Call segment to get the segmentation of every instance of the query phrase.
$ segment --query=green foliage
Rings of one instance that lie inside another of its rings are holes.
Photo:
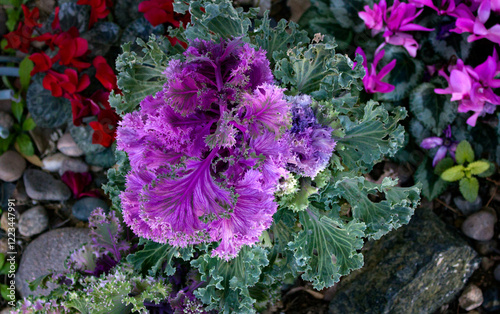
[[[353,121],[346,117],[341,117],[342,126],[344,127],[345,136],[338,141],[342,146],[337,147],[338,152],[341,157],[344,164],[351,170],[370,171],[375,163],[381,160],[385,155],[392,156],[396,153],[403,144],[404,140],[404,129],[398,122],[406,117],[406,110],[403,108],[395,108],[392,116],[384,108],[374,101],[369,101],[364,108],[364,114],[357,120]]]
[[[352,213],[353,217],[366,224],[366,234],[369,238],[378,239],[382,236],[390,231],[408,223],[419,201],[420,187],[403,188],[395,186],[397,182],[386,177],[381,184],[369,182],[363,177],[357,176],[352,176],[347,174],[339,177],[334,184],[327,189],[327,193],[336,196],[346,199],[351,206]],[[378,202],[371,201],[368,195],[376,195],[379,193],[385,194],[385,199]]]
[[[36,124],[41,127],[46,128],[55,128],[63,126],[72,119],[71,106],[70,101],[61,97],[53,97],[50,91],[45,89],[42,84],[43,78],[43,74],[38,74],[34,75],[27,90],[26,99],[27,108]]]
[[[14,116],[18,122],[20,122],[22,118],[22,116],[24,109],[24,103],[21,99],[21,101],[13,101],[11,105],[11,109]]]
[[[329,4],[324,1],[312,1],[312,6],[300,17],[299,23],[302,27],[312,37],[316,34],[327,34],[334,37],[340,51],[346,51],[353,48],[351,43],[355,34],[354,30],[350,28],[345,28],[340,25],[334,14],[330,9]]]
[[[175,269],[173,265],[174,258],[181,258],[186,261],[191,259],[193,256],[193,251],[191,247],[181,248],[165,244],[156,243],[152,241],[141,239],[141,244],[145,244],[143,249],[133,254],[127,255],[127,261],[133,265],[135,270],[143,274],[149,273],[149,275],[154,276],[162,270],[162,267],[165,267],[164,273],[168,276],[175,274]]]
[[[106,150],[104,146],[97,144],[92,144],[92,139],[93,129],[88,125],[75,126],[74,124],[69,124],[68,127],[70,133],[75,142],[82,151],[86,154],[93,154],[100,153]]]
[[[484,160],[474,161],[474,152],[469,142],[464,140],[459,143],[456,150],[455,155],[458,165],[452,165],[447,169],[443,171],[440,175],[443,180],[451,182],[459,181],[459,189],[465,199],[470,202],[475,201],[478,195],[479,187],[479,181],[472,175],[483,175],[487,172],[493,174],[495,167],[492,167],[490,162]],[[490,168],[493,168],[493,172],[491,172]]]
[[[271,61],[271,66],[273,66],[275,60],[280,60],[286,57],[287,48],[296,46],[300,43],[308,43],[309,39],[304,31],[299,31],[296,24],[291,21],[288,25],[285,20],[281,19],[276,27],[271,28],[268,11],[266,11],[263,18],[260,20],[255,20],[255,28],[253,32],[255,33],[253,40],[257,46],[266,51],[267,59]],[[287,32],[288,29],[291,33]]]
[[[227,262],[218,258],[211,257],[206,253],[191,262],[191,265],[201,273],[201,280],[206,281],[207,285],[197,290],[194,294],[208,305],[207,310],[219,310],[223,313],[255,313],[253,306],[254,301],[251,297],[248,288],[254,285],[258,282],[263,266],[267,266],[269,262],[266,255],[266,250],[257,246],[250,247],[246,246],[242,248],[237,257]]]
[[[20,133],[16,138],[16,142],[19,146],[20,151],[26,156],[30,156],[34,155],[34,147],[31,138],[25,133]]]
[[[27,57],[20,62],[19,67],[19,76],[22,90],[27,90],[28,87],[30,82],[31,76],[30,74],[34,67],[34,63]]]
[[[434,169],[434,173],[437,175],[441,175],[444,171],[453,166],[455,162],[452,158],[448,157],[446,157],[439,162]]]
[[[23,98],[19,101],[12,101],[11,108],[13,114],[16,119],[13,126],[13,132],[9,132],[8,138],[0,138],[0,155],[7,151],[13,144],[19,151],[19,152],[26,156],[30,156],[34,155],[35,149],[31,138],[27,132],[35,128],[36,124],[32,118],[28,118],[24,113],[25,104]]]
[[[113,204],[114,209],[119,210],[120,206],[120,193],[125,190],[125,175],[130,171],[130,167],[128,159],[126,155],[123,151],[115,150],[116,161],[117,167],[109,169],[107,172],[108,181],[102,187],[111,200]]]
[[[219,0],[213,1],[194,1],[190,3],[190,11],[192,18],[191,20],[195,27],[188,28],[185,35],[187,39],[192,39],[218,40],[222,38],[228,39],[234,37],[241,37],[246,36],[251,25],[250,19],[256,17],[256,9],[252,9],[247,13],[243,13],[243,8],[233,8],[231,1]],[[204,7],[205,13],[200,9]]]
[[[106,168],[112,167],[114,165],[115,161],[114,153],[116,144],[113,144],[113,145],[100,152],[94,153],[90,153],[85,155],[85,161],[87,164],[96,166]]]
[[[1,5],[5,6],[5,11],[7,15],[7,20],[5,23],[9,32],[13,31],[17,28],[19,20],[20,20],[22,12],[21,4],[25,4],[28,0],[1,0],[0,3]]]
[[[438,31],[436,30],[428,34],[429,41],[431,42],[432,46],[436,52],[440,54],[444,59],[448,60],[455,56],[465,61],[468,57],[472,46],[467,40],[468,35],[465,33],[461,34],[451,33],[447,36],[438,36]]]
[[[459,183],[459,187],[460,191],[465,199],[470,202],[474,202],[476,199],[478,195],[479,188],[479,184],[478,180],[474,177],[466,177],[461,179]]]
[[[460,180],[461,179],[465,176],[465,171],[464,173],[465,168],[461,165],[456,165],[444,171],[441,175],[441,177],[443,180],[451,182]]]
[[[489,169],[490,168],[490,164],[488,162],[484,161],[474,161],[476,162],[472,162],[467,166],[466,170],[469,170],[471,175],[478,175],[483,173]]]
[[[335,44],[328,39],[325,44],[311,44],[306,47],[302,46],[292,48],[287,51],[287,57],[276,62],[276,68],[274,72],[275,77],[282,82],[283,85],[289,88],[295,93],[310,94],[319,99],[330,99],[335,96],[339,96],[342,90],[348,90],[354,87],[361,91],[362,87],[359,79],[363,77],[365,73],[361,63],[361,56],[356,56],[357,65],[353,70],[354,62],[347,57],[339,54],[335,54]]]
[[[469,142],[465,141],[461,141],[458,145],[455,154],[456,160],[458,164],[463,164],[466,162],[470,163],[474,161],[474,152]]]
[[[410,110],[414,115],[413,117],[419,120],[426,128],[431,130],[434,134],[440,134],[455,118],[457,114],[456,107],[456,103],[452,103],[447,96],[436,94],[433,90],[438,87],[431,83],[423,83],[413,90],[410,95]]]
[[[8,287],[6,284],[0,284],[0,294],[4,300],[10,300],[9,292]]]
[[[330,287],[340,280],[340,276],[348,274],[352,270],[361,268],[363,264],[363,258],[362,254],[356,251],[362,249],[365,224],[355,220],[345,223],[337,218],[326,215],[321,215],[315,208],[299,213],[300,222],[303,226],[303,230],[295,236],[294,241],[289,243],[289,248],[294,252],[294,256],[298,265],[298,270],[305,273],[301,275],[304,280],[312,281],[314,289],[321,290],[326,287]]]
[[[142,99],[149,95],[153,95],[160,90],[165,82],[163,71],[166,67],[169,59],[163,51],[168,51],[172,48],[167,39],[152,36],[147,43],[137,38],[137,44],[142,47],[143,55],[141,56],[131,50],[131,43],[122,45],[123,53],[116,59],[116,69],[119,73],[117,77],[117,82],[118,86],[122,91],[124,95],[115,94],[113,91],[110,96],[110,105],[115,109],[117,113],[122,115],[126,113],[134,111]]]
[[[330,9],[338,23],[343,27],[349,29],[354,29],[358,31],[362,30],[364,27],[362,20],[358,17],[358,12],[363,11],[363,6],[373,4],[373,0],[352,0],[348,1],[340,0],[330,0]]]

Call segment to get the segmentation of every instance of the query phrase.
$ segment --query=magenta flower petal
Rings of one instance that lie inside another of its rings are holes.
[[[491,4],[489,0],[485,0],[487,1],[481,1],[481,3],[479,7],[477,12],[478,16],[478,21],[483,24],[487,22],[490,16],[491,8]]]
[[[434,157],[432,165],[433,165],[434,168],[439,162],[440,161],[445,157],[447,152],[447,148],[443,146],[441,146],[436,153],[435,157]]]
[[[450,77],[450,85],[453,91],[452,94],[452,101],[459,100],[461,99],[470,92],[472,83],[469,75],[461,71],[457,70],[452,70]]]
[[[396,60],[392,60],[392,61],[382,68],[378,75],[379,80],[380,79],[383,79],[388,73],[393,70],[396,64]]]
[[[425,139],[424,139],[420,145],[422,148],[427,149],[436,148],[434,147],[440,146],[443,144],[443,140],[439,137],[430,137]]]
[[[480,116],[481,112],[477,112],[475,113],[466,120],[466,123],[469,124],[469,125],[474,127],[476,125],[478,117]]]
[[[489,40],[495,43],[500,44],[500,24],[496,24],[489,29],[488,32],[485,37]]]

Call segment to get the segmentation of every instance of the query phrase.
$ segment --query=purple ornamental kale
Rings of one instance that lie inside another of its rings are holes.
[[[157,242],[180,246],[214,241],[221,242],[212,254],[228,260],[236,256],[242,246],[255,244],[262,231],[270,226],[277,204],[274,200],[274,193],[280,177],[287,175],[286,164],[290,150],[283,134],[290,123],[290,106],[284,99],[283,90],[273,85],[273,77],[263,50],[256,50],[249,45],[236,39],[218,43],[200,40],[193,41],[185,52],[183,60],[171,60],[165,72],[167,81],[163,89],[154,96],[148,96],[140,103],[140,110],[126,115],[117,131],[118,148],[128,153],[132,170],[127,176],[126,191],[122,193],[123,219],[137,235]]]
[[[115,267],[131,248],[131,243],[125,239],[124,230],[119,219],[113,210],[107,215],[102,208],[96,208],[91,214],[89,218],[89,223],[91,243],[84,246],[78,250],[74,251],[70,256],[68,261],[71,268],[93,276],[99,276],[104,273],[109,273],[109,271]]]
[[[310,96],[305,95],[288,98],[292,105],[292,127],[290,133],[291,155],[288,161],[288,165],[293,172],[309,177],[313,178],[320,172],[327,167],[329,161],[336,144],[331,134],[333,130],[330,127],[319,124],[311,107],[312,100]]]

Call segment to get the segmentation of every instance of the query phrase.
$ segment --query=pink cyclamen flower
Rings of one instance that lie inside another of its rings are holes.
[[[396,60],[393,60],[388,64],[383,67],[377,75],[376,70],[378,64],[385,54],[385,50],[380,50],[375,56],[373,63],[368,67],[366,55],[360,46],[356,49],[356,53],[361,55],[363,58],[363,67],[365,68],[366,74],[364,78],[363,77],[363,82],[366,92],[371,93],[388,93],[394,90],[395,86],[385,82],[382,82],[382,79],[394,68],[396,64]]]
[[[411,34],[404,33],[408,31],[432,31],[433,29],[426,28],[412,22],[420,15],[423,10],[417,11],[417,5],[413,3],[402,3],[397,0],[395,0],[393,6],[388,8],[385,0],[381,0],[379,4],[375,4],[372,10],[368,5],[364,7],[365,11],[357,13],[363,19],[367,28],[372,30],[372,37],[383,30],[383,34],[385,41],[377,50],[382,49],[385,44],[400,45],[404,47],[412,57],[416,57],[416,52],[418,48],[418,43]]]
[[[409,2],[416,5],[417,7],[421,7],[425,6],[429,7],[438,12],[439,15],[448,15],[452,14],[455,10],[456,7],[455,0],[441,0],[441,3],[439,7],[436,6],[432,0],[410,0]]]
[[[489,5],[492,12],[493,11],[499,13],[500,13],[500,0],[472,0],[475,5],[478,6],[479,6],[487,1]]]
[[[435,89],[436,94],[452,94],[451,101],[459,101],[458,108],[458,112],[464,113],[472,110],[473,114],[467,121],[470,126],[475,126],[478,117],[483,116],[488,113],[494,113],[496,105],[500,105],[500,97],[493,92],[493,88],[500,88],[500,79],[495,78],[500,71],[500,66],[498,55],[494,49],[493,56],[489,56],[485,62],[473,68],[464,64],[462,60],[458,60],[457,65],[450,68],[450,77],[441,69],[438,73],[448,81],[449,86],[444,89]]]
[[[364,20],[366,27],[372,31],[372,37],[379,33],[383,31],[384,25],[384,19],[387,9],[387,5],[385,0],[381,0],[379,4],[375,4],[372,10],[368,5],[364,6],[365,11],[359,12],[358,14],[360,18]]]
[[[468,42],[472,42],[484,38],[496,43],[500,43],[500,24],[496,24],[488,29],[486,28],[485,24],[490,18],[492,7],[492,2],[488,1],[482,1],[477,10],[477,17],[473,14],[473,10],[464,4],[458,5],[454,15],[457,17],[456,24],[456,28],[450,31],[461,34],[465,32],[472,34],[467,38]],[[497,4],[495,2],[495,9]]]
[[[395,0],[394,5],[388,9],[389,16],[386,15],[385,21],[387,26],[383,35],[385,38],[385,42],[390,44],[403,46],[413,58],[416,56],[416,51],[418,48],[418,44],[412,35],[403,32],[412,31],[432,31],[433,29],[426,28],[417,24],[411,23],[413,21],[421,14],[423,10],[416,11],[417,7],[413,4],[401,3],[397,0]]]
[[[444,130],[445,136],[444,138],[438,137],[429,137],[423,140],[420,146],[425,149],[430,149],[434,148],[439,147],[434,158],[432,164],[434,168],[441,160],[445,158],[448,151],[453,159],[455,159],[455,153],[457,146],[457,142],[451,140],[452,135],[450,125]]]

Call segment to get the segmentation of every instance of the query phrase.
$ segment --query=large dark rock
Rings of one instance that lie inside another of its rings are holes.
[[[33,292],[29,288],[27,281],[31,281],[43,275],[46,275],[52,271],[62,271],[66,269],[64,263],[69,254],[76,249],[80,248],[82,244],[90,242],[89,229],[83,228],[62,228],[50,231],[41,235],[27,246],[23,253],[19,268],[17,272],[16,281],[16,286],[21,296],[26,297],[29,295],[47,295],[51,289],[55,288],[54,284],[48,283],[48,289],[38,289]]]
[[[432,313],[442,305],[453,299],[456,294],[462,290],[468,278],[479,265],[477,254],[458,233],[447,226],[430,210],[419,208],[409,224],[385,236],[377,241],[371,241],[366,244],[364,252],[365,266],[361,269],[342,279],[337,288],[336,293],[330,304],[330,313]]]
[[[35,200],[41,200],[64,201],[68,200],[71,196],[71,191],[67,185],[60,180],[56,179],[49,174],[40,170],[34,169],[29,169],[24,172],[23,178],[26,190],[29,197]]]

